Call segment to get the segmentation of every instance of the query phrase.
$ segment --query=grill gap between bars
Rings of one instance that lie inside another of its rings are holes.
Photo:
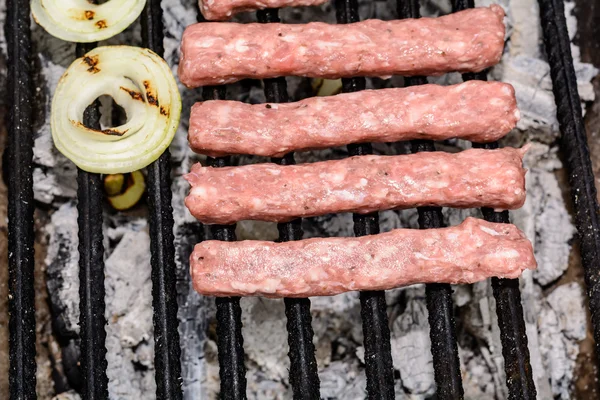
[[[8,61],[7,98],[10,109],[7,116],[8,130],[7,145],[3,160],[3,173],[8,189],[8,264],[9,280],[8,284],[9,334],[9,382],[10,398],[16,400],[35,399],[36,373],[35,346],[36,334],[34,282],[34,210],[32,166],[33,160],[33,88],[30,21],[30,0],[8,0],[5,27]]]
[[[299,400],[320,399],[319,389],[320,385],[313,341],[312,319],[310,309],[311,304],[309,298],[286,298],[284,301],[287,324],[290,366],[289,379],[293,392],[293,398]],[[265,96],[268,103],[287,103],[289,99],[285,77],[276,78],[263,80]],[[278,224],[279,238],[281,242],[300,240],[304,237],[301,225],[302,219],[298,218],[292,221]],[[277,9],[267,9],[257,11],[257,18],[260,23],[276,23],[280,22]],[[289,153],[281,158],[272,158],[272,161],[280,165],[295,165],[294,153]]]
[[[367,385],[367,394],[369,399],[395,399],[394,380],[394,373],[391,352],[390,334],[386,300],[384,291],[361,291],[360,296],[365,353],[364,357],[366,369]],[[380,230],[378,212],[367,214],[353,214],[355,236],[361,236],[377,234]],[[337,23],[345,24],[359,21],[358,0],[335,0]],[[346,93],[365,90],[366,82],[364,77],[342,79],[342,91]],[[363,144],[349,144],[347,148],[350,156],[372,154],[372,147],[370,143]]]
[[[496,301],[496,306],[506,377],[506,382],[509,393],[509,399],[521,399],[532,400],[536,398],[536,390],[530,363],[530,359],[519,286],[519,279],[506,279],[493,277],[492,282],[493,293]],[[486,221],[498,223],[510,223],[508,211],[496,212],[489,208],[482,208],[481,211]],[[453,0],[452,5],[454,12],[474,7],[474,0]],[[473,80],[487,81],[487,72],[483,71],[478,73],[466,73],[462,75],[464,81]],[[498,142],[483,144],[473,143],[473,147],[477,148],[494,149],[498,148]]]
[[[77,192],[78,229],[79,245],[79,303],[80,315],[79,319],[80,331],[80,355],[79,359],[82,378],[82,392],[85,399],[108,399],[108,379],[106,373],[107,366],[105,340],[106,336],[104,269],[103,222],[103,185],[101,175],[84,171],[78,168],[77,181],[78,185]],[[95,102],[86,108],[83,117],[83,122],[86,127],[100,129],[100,122],[99,101]],[[97,46],[95,42],[91,44],[76,44],[76,57],[80,58]]]
[[[151,236],[151,268],[154,339],[156,394],[157,398],[163,400],[176,400],[182,398],[180,357],[181,353],[177,316],[178,312],[176,285],[175,250],[174,243],[171,180],[170,153],[168,148],[159,158],[147,167],[147,177],[150,238]],[[148,0],[141,16],[143,46],[149,48],[160,56],[164,56],[163,38],[163,13],[160,0]]]
[[[464,395],[458,350],[451,284],[430,283],[426,285],[426,299],[430,329],[430,337],[437,394],[442,399],[462,399]],[[419,225],[420,229],[445,228],[441,207],[417,207]],[[399,18],[420,18],[420,0],[398,0],[397,6]],[[411,153],[435,151],[434,140],[412,140],[411,145]],[[423,85],[428,83],[426,77],[405,77],[405,86]]]

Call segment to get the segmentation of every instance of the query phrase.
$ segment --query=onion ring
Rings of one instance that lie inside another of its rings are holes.
[[[110,174],[131,172],[145,167],[158,158],[169,146],[177,129],[181,112],[181,100],[176,81],[167,63],[155,53],[148,49],[128,46],[107,46],[96,48],[73,62],[59,81],[52,101],[51,120],[52,137],[58,150],[82,169],[89,172]],[[109,95],[124,109],[128,117],[127,122],[120,126],[98,130],[85,127],[82,121],[85,109],[102,95]]]
[[[94,42],[107,39],[121,32],[137,19],[146,4],[146,0],[111,0],[103,4],[96,5],[86,0],[31,0],[31,9],[33,17],[47,32],[56,37],[66,41],[85,43]]]

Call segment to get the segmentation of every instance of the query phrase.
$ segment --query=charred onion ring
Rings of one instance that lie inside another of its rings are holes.
[[[131,172],[145,167],[158,158],[170,144],[178,127],[181,110],[181,100],[177,85],[171,70],[164,60],[149,49],[126,46],[108,46],[96,48],[72,63],[58,83],[52,102],[51,127],[54,143],[58,150],[82,169],[89,172],[110,174]],[[84,110],[102,95],[110,95],[125,111],[129,119],[124,125],[100,130],[85,127],[82,122]]]
[[[107,39],[125,30],[141,14],[147,0],[112,0],[100,5],[93,4],[87,0],[31,0],[31,8],[32,14],[37,23],[43,27],[50,34],[65,41],[80,42],[93,42]]]

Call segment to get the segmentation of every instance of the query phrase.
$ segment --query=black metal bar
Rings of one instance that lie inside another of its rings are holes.
[[[8,60],[7,103],[11,108],[8,113],[8,140],[3,164],[8,188],[8,257],[9,279],[9,386],[11,399],[35,399],[36,372],[35,347],[36,334],[34,284],[34,232],[33,219],[34,209],[32,167],[33,151],[33,90],[30,25],[30,4],[28,0],[8,0],[5,27]]]
[[[462,399],[464,395],[460,366],[452,297],[452,289],[450,284],[426,284],[426,297],[430,330],[431,350],[433,358],[434,372],[438,397],[442,399]],[[421,229],[441,228],[445,226],[441,207],[422,207],[417,209],[419,217],[419,225]],[[397,4],[399,18],[420,18],[420,0],[398,0]],[[430,152],[435,150],[434,142],[430,140],[415,140],[411,142],[412,153],[425,151]],[[406,86],[422,85],[428,83],[426,77],[408,77],[404,79]]]
[[[103,220],[102,210],[103,192],[103,185],[101,175],[84,171],[78,168],[77,182],[78,210],[79,263],[80,331],[80,368],[83,379],[82,394],[84,399],[108,399],[108,379],[106,373],[107,366],[105,340],[106,334],[104,271]],[[99,103],[94,103],[85,110],[83,120],[85,126],[96,129],[100,129],[100,122]],[[78,44],[76,48],[76,57],[81,57],[97,45],[93,44]]]
[[[505,367],[506,381],[509,393],[509,399],[536,399],[536,391],[532,373],[521,299],[518,279],[511,280],[507,279],[492,278],[492,286],[495,299]],[[508,211],[496,212],[487,208],[481,208],[485,220],[498,223],[510,223]],[[474,7],[474,0],[453,0],[453,11],[455,12]],[[487,72],[463,74],[463,80],[487,80]],[[498,142],[493,143],[483,144],[473,143],[473,147],[479,147],[489,149],[498,148]]]
[[[475,7],[474,0],[452,0],[452,6],[453,12],[456,12],[464,10],[469,8],[473,8]]]
[[[216,298],[217,314],[217,334],[218,356],[220,369],[219,370],[221,385],[220,399],[246,399],[246,384],[242,329],[240,299],[239,297]]]
[[[224,399],[241,400],[246,399],[246,384],[242,328],[240,301],[239,297],[216,298],[217,314],[217,339],[220,381],[220,397]],[[235,224],[231,225],[212,225],[211,230],[214,239],[224,241],[236,241]],[[225,99],[226,95],[225,86],[208,86],[203,88],[202,94],[205,101],[212,100]],[[208,158],[208,165],[219,169],[230,165],[230,157],[220,157],[218,158]]]
[[[320,383],[315,355],[315,349],[313,341],[312,317],[310,311],[311,304],[309,299],[287,298],[284,299],[287,322],[289,353],[290,363],[289,378],[293,393],[293,398],[299,400],[320,399],[319,391]],[[284,77],[264,80],[264,89],[267,102],[274,103],[284,103],[289,101],[286,81]],[[288,222],[278,224],[279,240],[282,242],[303,239],[303,232],[301,226],[301,218]],[[267,9],[257,11],[257,18],[260,23],[273,23],[280,22],[277,9]],[[281,158],[273,158],[272,161],[281,165],[295,165],[294,154],[290,153]]]
[[[152,289],[153,301],[153,316],[155,347],[156,393],[158,399],[182,399],[180,357],[181,353],[178,329],[175,256],[173,228],[174,224],[172,206],[170,154],[168,148],[157,160],[147,167],[147,178],[150,234],[151,238]],[[161,0],[148,0],[142,14],[142,37],[144,46],[162,56],[164,52],[163,42],[164,41]]]
[[[383,291],[365,291],[360,293],[361,313],[363,329],[368,399],[394,399],[395,395],[394,388],[394,372],[391,354],[390,336],[385,295]],[[353,214],[355,236],[361,236],[370,235],[379,233],[379,223],[378,212],[368,214]],[[358,0],[336,0],[336,14],[337,22],[341,24],[359,22]],[[366,83],[365,78],[359,77],[355,78],[342,79],[342,92],[353,92],[365,89]],[[372,146],[368,143],[363,144],[352,144],[347,146],[350,156],[372,154]]]
[[[575,211],[575,220],[579,235],[582,261],[587,289],[597,354],[600,354],[600,231],[599,210],[595,183],[577,87],[577,82],[570,47],[570,42],[566,25],[563,2],[555,0],[540,0],[539,5],[547,57],[549,62],[559,125],[562,133],[560,144],[565,158],[571,189],[571,195]]]

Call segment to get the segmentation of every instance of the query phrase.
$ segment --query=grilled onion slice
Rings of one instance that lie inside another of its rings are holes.
[[[125,30],[141,14],[147,0],[110,0],[103,4],[97,5],[87,0],[31,0],[31,8],[32,14],[37,23],[43,27],[50,34],[65,41],[80,42],[93,42],[107,39]]]
[[[58,150],[82,169],[89,172],[112,174],[131,172],[145,167],[159,157],[170,144],[178,127],[181,110],[181,100],[177,85],[171,70],[164,60],[149,49],[126,46],[108,46],[96,48],[73,62],[59,81],[52,101],[51,122],[52,137]],[[128,116],[125,125],[99,130],[86,128],[82,122],[84,110],[101,95],[111,96],[117,104],[123,108]]]

